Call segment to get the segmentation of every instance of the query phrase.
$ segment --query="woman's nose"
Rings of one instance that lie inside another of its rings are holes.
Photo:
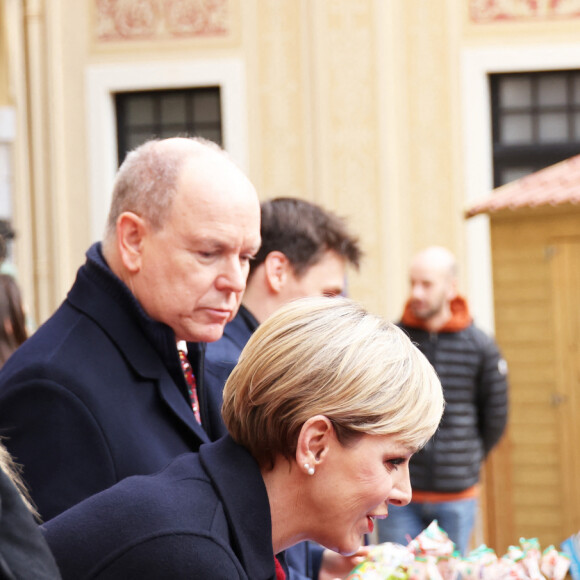
[[[389,503],[399,506],[404,506],[410,503],[412,496],[412,491],[408,469],[407,469],[393,488],[389,498]]]

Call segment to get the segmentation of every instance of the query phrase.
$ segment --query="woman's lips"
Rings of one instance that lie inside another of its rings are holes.
[[[372,533],[374,529],[374,520],[377,519],[383,519],[387,518],[388,514],[378,514],[376,515],[367,515],[366,518],[367,516],[368,529],[369,533]]]

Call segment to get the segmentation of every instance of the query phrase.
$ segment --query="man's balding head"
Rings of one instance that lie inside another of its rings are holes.
[[[433,331],[437,330],[451,317],[450,304],[457,294],[457,265],[455,257],[448,249],[440,246],[431,246],[417,253],[412,260],[410,271],[410,282],[411,286],[410,307],[414,315],[425,322]]]

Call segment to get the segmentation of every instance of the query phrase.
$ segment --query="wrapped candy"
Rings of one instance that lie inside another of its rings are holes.
[[[444,580],[440,573],[437,566],[437,557],[430,555],[425,556],[416,556],[413,562],[407,567],[408,579],[411,580]]]
[[[437,557],[450,556],[455,552],[455,545],[449,538],[446,532],[439,527],[437,520],[433,520],[430,525],[426,528],[408,544],[408,549],[416,555],[432,555]]]
[[[399,544],[386,542],[373,547],[370,551],[365,561],[356,566],[351,572],[346,580],[407,580],[408,576],[405,567],[413,562],[414,558],[407,548]]]
[[[564,554],[557,551],[555,547],[552,545],[545,549],[541,557],[540,564],[540,569],[543,575],[549,580],[563,580],[566,576],[567,572],[570,567],[570,559]]]
[[[480,546],[463,559],[456,551],[454,544],[435,520],[405,547],[398,544],[387,543],[376,546],[372,549],[367,560],[355,568],[347,580],[563,580],[570,566],[570,558],[565,554],[557,551],[553,546],[549,546],[542,554],[539,542],[536,538],[528,539],[520,538],[519,546],[510,546],[504,556],[498,558],[494,550],[484,545]]]

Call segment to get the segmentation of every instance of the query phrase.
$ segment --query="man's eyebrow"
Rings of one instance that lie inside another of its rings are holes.
[[[253,254],[256,254],[259,250],[261,246],[261,242],[259,243],[250,245],[248,248],[249,252]]]

